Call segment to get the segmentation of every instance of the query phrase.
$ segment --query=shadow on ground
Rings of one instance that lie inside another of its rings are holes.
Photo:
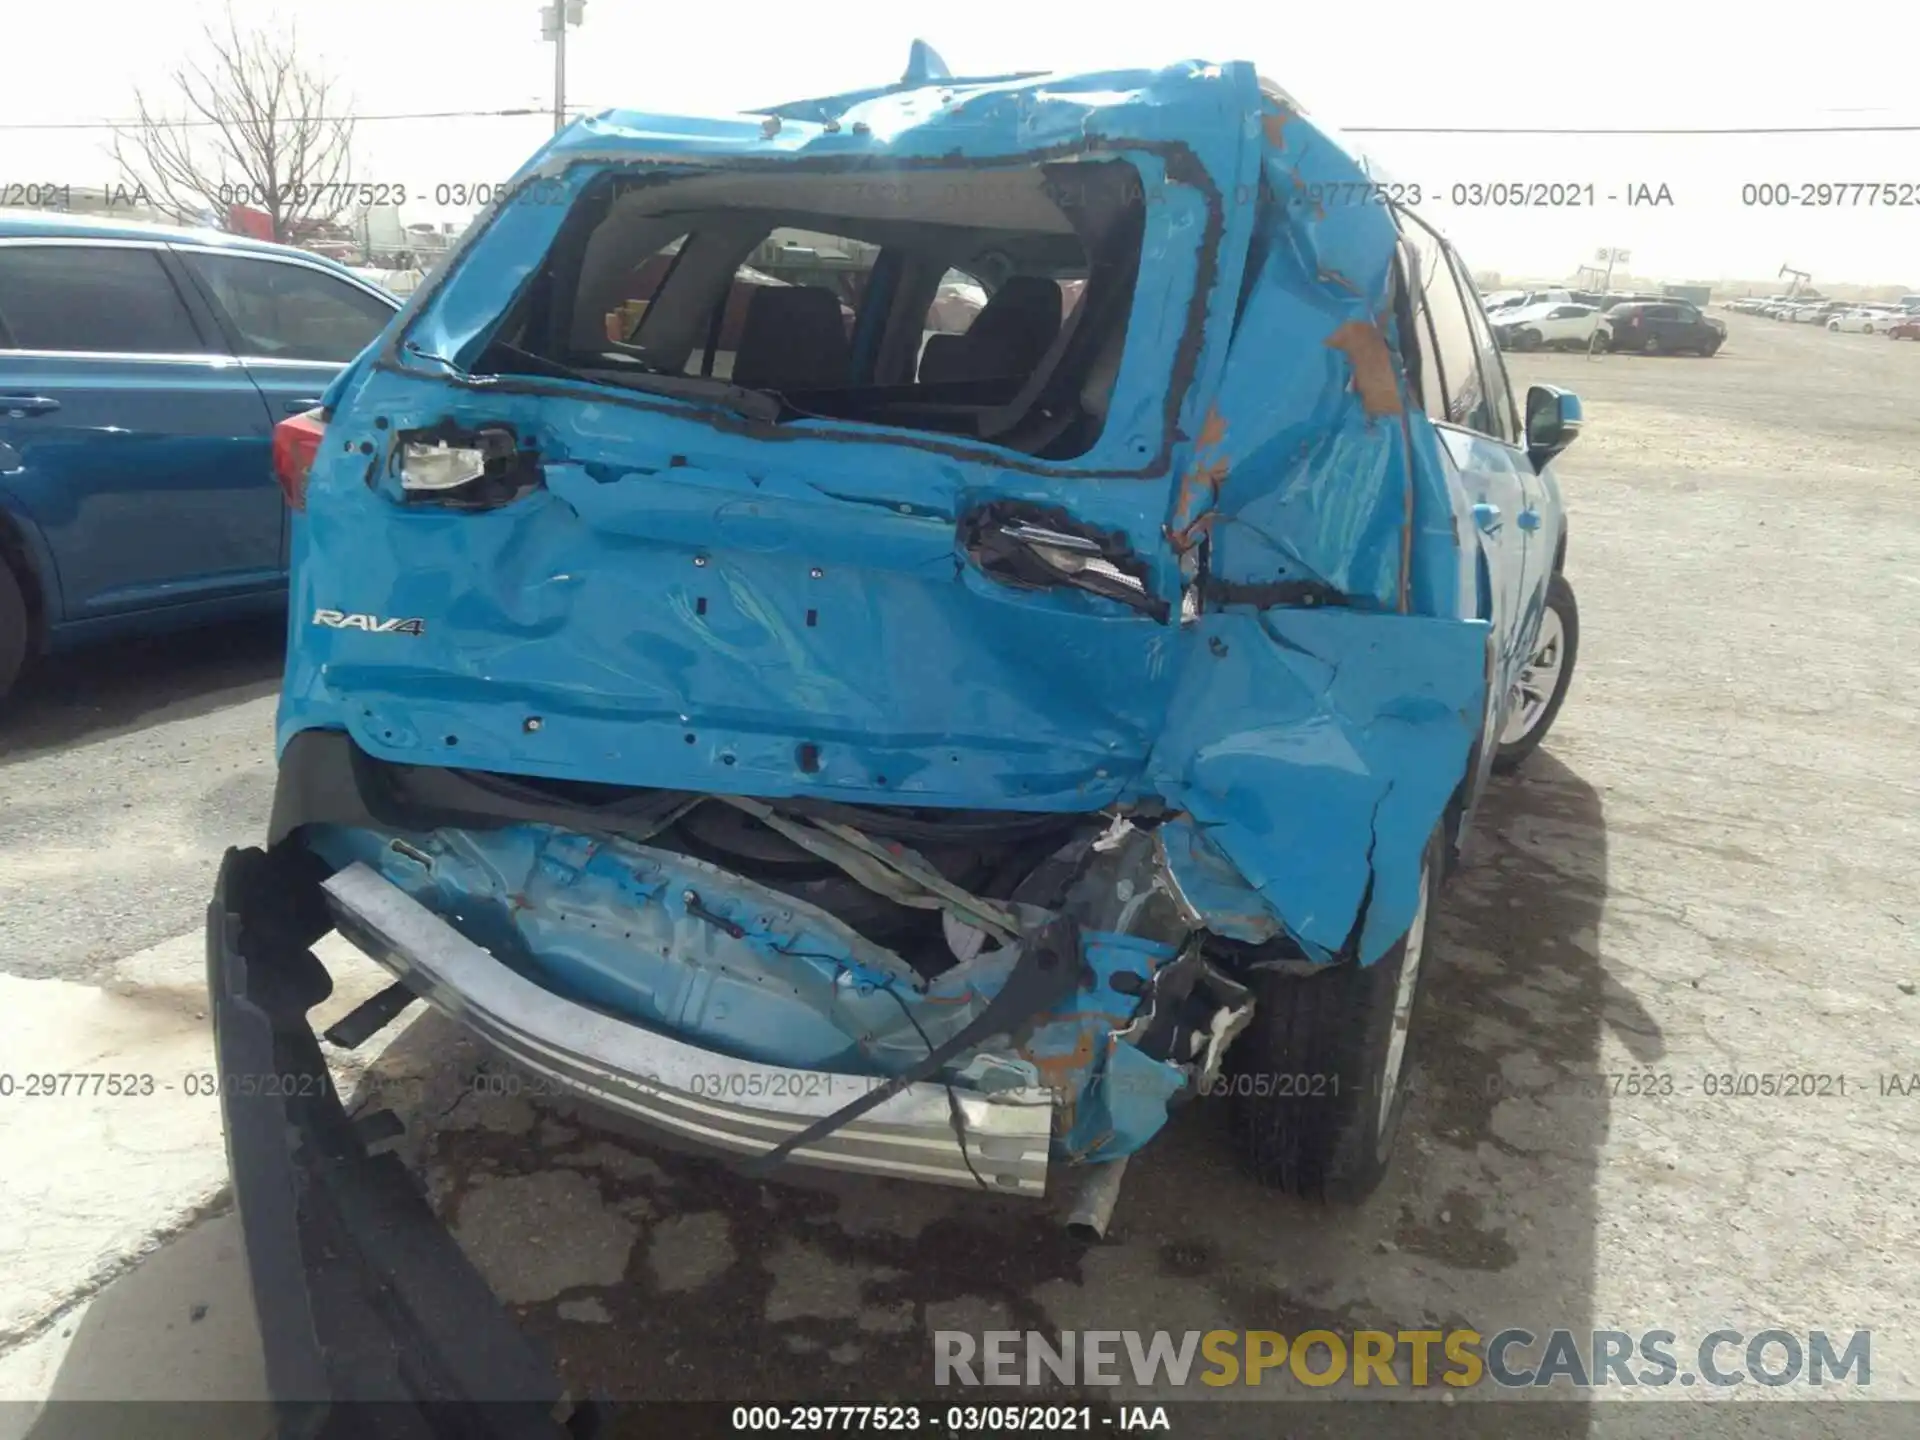
[[[286,627],[284,611],[269,614],[157,636],[132,637],[64,652],[42,659],[19,678],[16,688],[0,702],[0,763],[172,720],[200,715],[219,707],[272,693],[280,682]]]
[[[84,1310],[61,1321],[35,1345],[57,1371],[44,1390],[45,1409],[21,1403],[0,1404],[0,1440],[270,1440],[274,1433],[236,1216],[229,1211],[201,1223],[107,1287]]]

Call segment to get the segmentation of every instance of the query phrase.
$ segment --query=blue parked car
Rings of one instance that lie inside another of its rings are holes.
[[[1277,1188],[1351,1200],[1379,1182],[1403,1108],[1433,897],[1489,776],[1537,747],[1567,694],[1579,635],[1553,460],[1579,431],[1575,397],[1542,385],[1519,410],[1466,267],[1385,181],[1246,64],[957,80],[922,46],[902,83],[716,121],[617,111],[579,121],[542,148],[385,337],[286,430],[283,477],[295,514],[292,638],[279,714],[279,779],[267,848],[229,852],[211,911],[208,961],[225,1071],[324,1076],[303,1011],[329,984],[308,943],[335,924],[394,972],[397,985],[328,1033],[351,1047],[424,997],[560,1090],[763,1172],[789,1161],[1038,1197],[1065,1180],[1082,1227],[1104,1231],[1125,1162],[1193,1095],[1226,1092],[1243,1163]],[[265,1251],[339,1220],[313,1193],[346,1194],[360,1153],[323,1082],[270,1097],[223,1085],[235,1177],[263,1317],[308,1304]],[[961,331],[934,323],[941,294],[988,297]],[[472,1288],[440,1250],[420,1271]]]
[[[389,322],[400,303],[329,260],[292,248],[215,233],[24,211],[0,211],[0,695],[33,653],[111,634],[184,626],[285,603],[288,543],[286,509],[274,477],[270,450],[275,424],[316,404],[328,383]]]

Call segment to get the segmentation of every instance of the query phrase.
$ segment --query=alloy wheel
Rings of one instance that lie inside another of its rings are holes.
[[[1405,1054],[1424,950],[1424,938],[1430,902],[1430,867],[1423,867],[1415,913],[1404,943],[1386,1052],[1383,1061],[1376,1135],[1387,1137]]]
[[[1565,659],[1565,632],[1560,616],[1549,606],[1542,613],[1540,629],[1533,654],[1523,668],[1514,689],[1509,716],[1501,737],[1502,745],[1514,744],[1526,738],[1540,723],[1546,713],[1559,684]]]

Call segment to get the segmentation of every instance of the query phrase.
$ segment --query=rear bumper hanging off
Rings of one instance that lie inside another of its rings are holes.
[[[696,1144],[738,1154],[759,1155],[885,1083],[880,1079],[759,1064],[708,1050],[606,1015],[528,981],[364,863],[351,864],[323,882],[339,931],[415,991],[520,1065],[593,1102]],[[793,1152],[793,1160],[821,1167],[1040,1197],[1046,1190],[1053,1096],[1039,1086],[995,1095],[952,1093],[946,1085],[919,1082],[886,1099],[870,1111]]]

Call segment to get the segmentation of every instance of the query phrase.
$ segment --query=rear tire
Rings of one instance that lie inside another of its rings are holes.
[[[1654,356],[1663,353],[1663,347],[1658,335],[1648,335],[1641,348],[1643,353],[1650,356]]]
[[[0,559],[0,698],[4,698],[21,670],[27,656],[29,636],[29,616],[22,587],[12,569],[4,559]]]
[[[1431,916],[1442,878],[1443,832],[1437,828],[1424,851],[1419,905],[1408,932],[1371,966],[1343,962],[1306,975],[1254,971],[1256,1008],[1249,1027],[1229,1053],[1221,1083],[1231,1096],[1230,1122],[1243,1166],[1261,1184],[1299,1197],[1354,1204],[1372,1193],[1386,1173],[1409,1090],[1411,1040],[1430,968]]]
[[[1521,733],[1504,732],[1490,767],[1495,773],[1511,773],[1540,745],[1552,726],[1568,692],[1577,661],[1579,638],[1579,618],[1574,592],[1562,574],[1554,574],[1549,585],[1541,629],[1522,677],[1537,674],[1549,664],[1552,668],[1551,688],[1540,698],[1545,702],[1537,708]]]

